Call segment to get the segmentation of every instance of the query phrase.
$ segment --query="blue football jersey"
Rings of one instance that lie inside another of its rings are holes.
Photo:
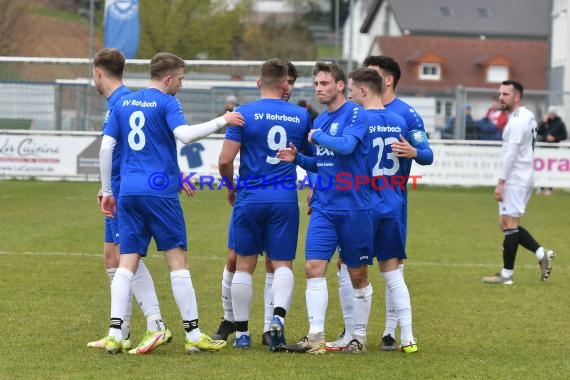
[[[331,150],[317,144],[314,152],[316,160],[317,172],[314,181],[315,190],[311,204],[314,208],[326,210],[361,210],[370,208],[370,202],[369,195],[370,189],[368,185],[356,185],[357,176],[370,177],[370,173],[366,159],[368,151],[368,122],[365,109],[351,101],[347,101],[338,109],[333,112],[323,112],[314,121],[313,128],[318,129],[331,136],[339,137],[345,135],[355,136],[359,141],[354,151],[350,154],[345,156],[335,153]]]
[[[113,151],[112,161],[111,184],[112,190],[114,194],[118,195],[120,187],[120,154],[121,146],[118,142]],[[111,94],[107,100],[107,107],[108,109],[103,122],[102,131],[104,131],[105,127],[110,116],[116,103],[124,96],[131,93],[129,89],[123,85],[121,85]]]
[[[425,129],[423,120],[417,112],[416,109],[399,98],[395,98],[389,104],[385,104],[385,108],[403,117],[407,123],[408,131],[422,131],[425,135]],[[403,175],[409,176],[411,169],[413,159],[402,159],[401,164],[403,171]],[[408,139],[408,136],[403,136],[407,139]]]
[[[278,149],[288,147],[291,142],[301,151],[306,150],[307,138],[311,124],[308,112],[303,108],[279,99],[272,99],[264,98],[240,106],[235,110],[241,113],[245,120],[245,124],[241,127],[231,126],[227,129],[225,138],[241,143],[239,177],[237,184],[237,200],[241,202],[259,203],[272,202],[297,202],[296,181],[297,183],[296,165],[292,163],[282,162],[276,156]]]
[[[112,137],[121,143],[120,189],[119,196],[136,195],[142,195],[174,198],[178,198],[179,176],[179,169],[177,161],[177,152],[175,139],[172,131],[179,126],[187,124],[181,105],[176,97],[164,93],[155,88],[148,88],[123,97],[115,106],[106,126],[104,134]]]
[[[405,185],[407,178],[404,173],[406,169],[401,166],[403,160],[398,158],[392,151],[391,144],[398,141],[400,135],[407,137],[408,133],[407,124],[403,117],[387,109],[380,110],[366,110],[369,122],[370,151],[368,157],[368,163],[373,175],[371,202],[373,209],[374,217],[391,218],[402,218],[403,206],[406,198],[405,191]]]

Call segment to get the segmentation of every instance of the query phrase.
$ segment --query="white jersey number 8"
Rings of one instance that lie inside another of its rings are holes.
[[[146,137],[142,130],[144,126],[145,122],[145,117],[143,111],[136,111],[131,114],[129,121],[129,125],[131,129],[128,135],[128,143],[131,149],[137,151],[143,149],[146,143]],[[136,141],[138,138],[138,142]]]
[[[287,134],[285,128],[279,125],[275,125],[268,131],[267,140],[268,147],[272,150],[277,151],[281,148],[285,148],[287,140]],[[277,164],[280,162],[280,158],[267,156],[265,161],[270,164]]]
[[[389,137],[385,139],[378,137],[373,140],[373,147],[379,147],[378,155],[378,159],[374,167],[373,172],[373,176],[394,175],[398,170],[400,166],[399,164],[399,160],[393,152],[388,152],[386,158],[394,163],[391,168],[380,167],[385,146],[386,146],[398,141],[398,139],[394,137]]]

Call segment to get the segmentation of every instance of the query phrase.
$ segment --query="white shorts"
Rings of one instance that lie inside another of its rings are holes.
[[[525,209],[528,202],[533,191],[533,187],[520,186],[509,184],[505,184],[503,194],[503,201],[498,203],[500,216],[505,215],[520,218],[525,213]]]

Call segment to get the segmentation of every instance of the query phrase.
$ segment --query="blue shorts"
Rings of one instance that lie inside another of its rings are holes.
[[[234,206],[233,215],[233,232],[236,253],[245,256],[261,254],[265,251],[270,259],[275,260],[286,261],[295,259],[298,236],[299,222],[299,208],[297,203],[284,202],[276,203],[238,203]]]
[[[398,218],[392,219],[379,218],[374,220],[374,256],[380,261],[385,261],[393,258],[406,259],[405,245],[406,233],[405,235],[406,228],[403,219]]]
[[[308,227],[306,241],[306,259],[325,260],[330,261],[337,247],[342,254],[342,261],[349,267],[353,268],[371,264],[373,259],[373,222],[371,210],[324,211],[313,208]]]
[[[187,249],[187,242],[185,222],[179,199],[175,198],[166,198],[147,196],[122,196],[118,205],[120,240],[120,253],[137,253],[145,257],[151,238],[155,239],[157,250],[164,251],[176,248]]]
[[[112,218],[105,217],[104,234],[104,243],[114,243],[115,245],[119,244],[119,238],[118,219],[116,215]]]
[[[234,233],[233,222],[233,208],[230,216],[228,228],[228,236],[227,245],[228,249],[236,250],[235,249]]]

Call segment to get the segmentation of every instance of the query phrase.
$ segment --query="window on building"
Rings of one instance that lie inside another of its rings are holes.
[[[454,102],[448,101],[446,101],[445,104],[445,112],[444,116],[446,121],[449,117],[451,117],[454,112],[455,107]]]
[[[480,18],[487,18],[491,17],[491,12],[489,8],[485,7],[478,7],[477,10],[478,14]]]
[[[453,14],[453,10],[448,6],[440,6],[439,9],[442,16],[447,17],[452,16]]]
[[[441,69],[440,64],[434,63],[421,63],[419,69],[419,79],[424,80],[440,80],[441,78]]]
[[[509,78],[509,67],[505,66],[490,65],[487,69],[487,82],[494,83],[499,83]]]

